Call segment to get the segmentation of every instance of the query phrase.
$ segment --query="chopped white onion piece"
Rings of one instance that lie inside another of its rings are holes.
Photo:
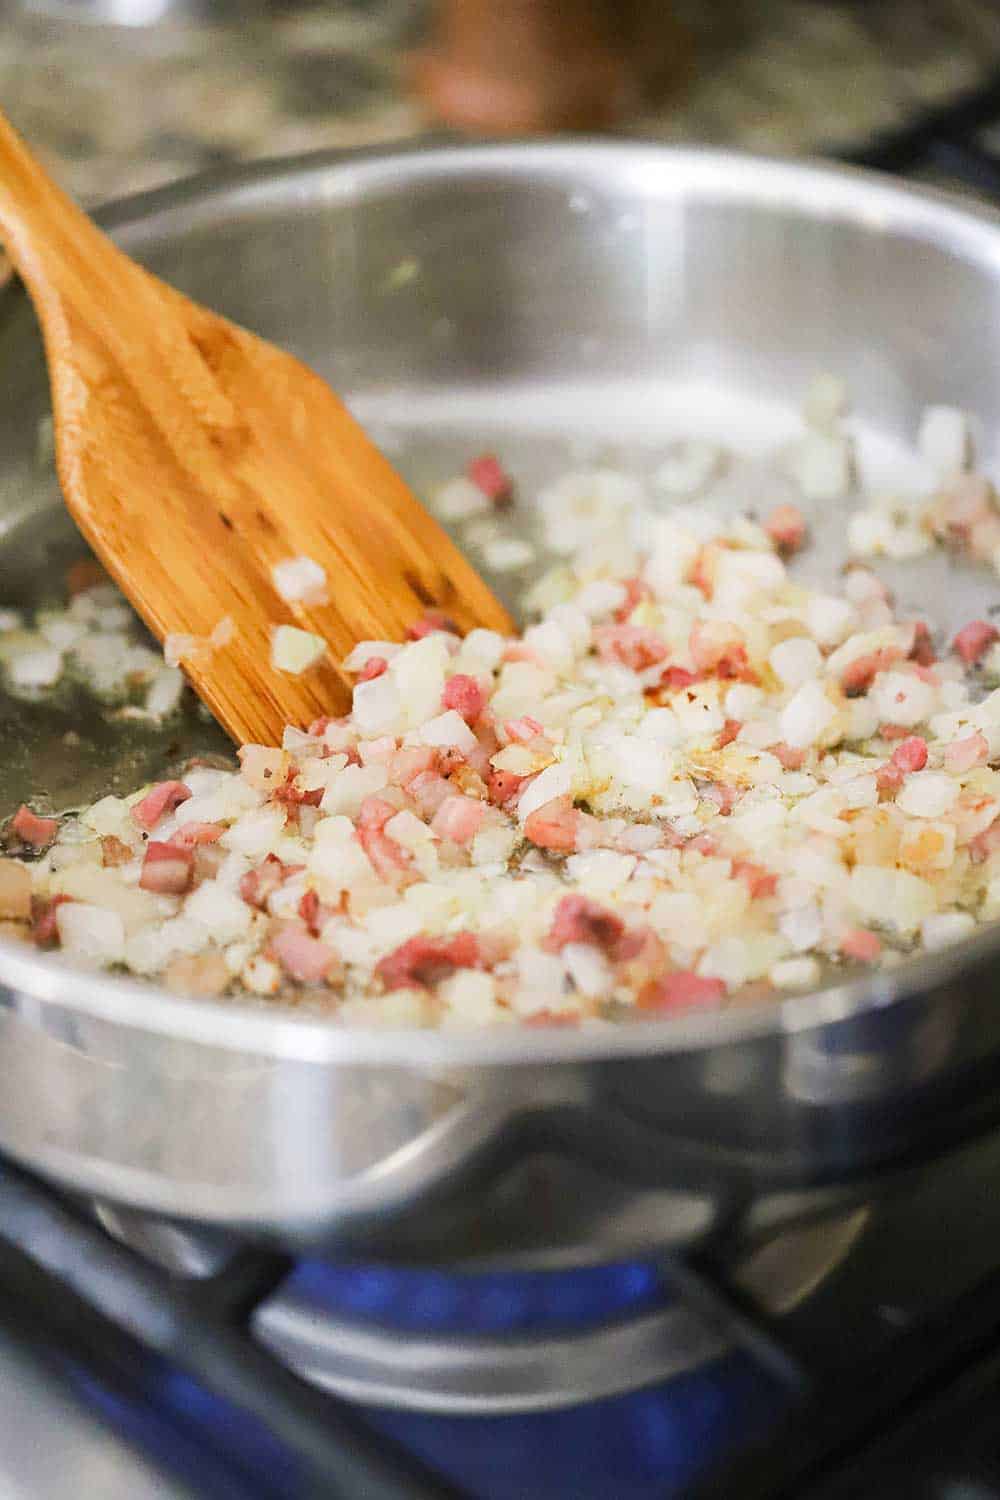
[[[926,917],[921,924],[920,935],[924,947],[930,951],[946,947],[963,940],[972,934],[976,929],[976,920],[967,912],[940,912]]]
[[[327,598],[326,588],[327,578],[325,570],[310,557],[301,555],[278,562],[271,569],[272,580],[279,595],[288,602],[325,603]]]
[[[61,677],[63,666],[63,653],[55,647],[44,647],[23,652],[9,661],[7,668],[11,682],[18,687],[27,688],[44,688],[52,685]]]
[[[724,450],[715,444],[700,440],[688,440],[675,443],[656,471],[654,481],[658,488],[669,494],[688,497],[704,489],[720,472],[725,462]]]
[[[807,391],[803,404],[803,417],[807,425],[823,433],[830,434],[836,432],[841,419],[846,415],[848,408],[848,393],[846,383],[841,377],[824,372],[813,379]]]
[[[577,990],[589,998],[599,998],[609,993],[615,982],[613,970],[602,952],[591,944],[571,943],[562,949],[562,959],[570,979]]]
[[[207,880],[185,899],[185,915],[188,920],[204,928],[212,940],[220,946],[236,941],[241,938],[249,931],[253,917],[252,909],[235,893],[225,888],[219,880]]]
[[[789,470],[798,483],[804,497],[809,500],[820,501],[840,498],[848,492],[853,482],[853,456],[849,439],[837,433],[831,434],[809,429],[806,435],[789,453],[787,459]]]
[[[465,753],[475,749],[477,742],[475,736],[460,714],[452,708],[424,723],[419,732],[422,742],[429,745],[441,747],[453,747]]]
[[[52,616],[38,619],[38,626],[41,633],[50,645],[62,651],[67,650],[75,644],[85,632],[85,626],[66,615],[60,617]]]
[[[495,997],[495,981],[490,974],[469,970],[459,970],[443,982],[440,988],[440,997],[447,1010],[448,1024],[479,1026],[486,1024],[495,1019],[498,1013]]]
[[[855,610],[848,600],[834,596],[821,594],[811,594],[806,609],[806,622],[810,632],[821,647],[830,649],[840,644],[856,626]]]
[[[59,906],[56,912],[56,924],[62,946],[69,956],[87,964],[110,965],[122,962],[125,955],[125,927],[121,916],[115,911],[109,910],[80,901],[72,901]]]
[[[198,638],[192,635],[183,633],[170,633],[164,638],[163,647],[163,654],[167,667],[176,668],[184,658],[193,656],[197,652],[199,644]]]
[[[947,812],[957,799],[960,788],[956,780],[946,773],[927,770],[908,775],[896,798],[896,806],[911,816],[930,819],[937,819]]]
[[[772,984],[781,989],[812,989],[818,984],[821,976],[820,967],[815,959],[808,957],[798,957],[779,961],[770,970],[769,978]]]
[[[530,565],[535,559],[535,549],[530,543],[518,538],[499,538],[488,543],[482,550],[485,565],[494,572],[504,572],[513,571]]]
[[[769,658],[770,663],[780,680],[788,687],[796,688],[819,676],[822,659],[819,650],[814,641],[806,637],[792,637],[781,642],[772,649]]]
[[[491,511],[491,504],[489,498],[484,491],[466,477],[459,476],[446,483],[437,493],[434,503],[434,508],[442,520],[460,522]]]
[[[596,579],[583,586],[574,601],[576,608],[592,619],[612,614],[622,607],[626,598],[625,587],[613,579]]]
[[[804,683],[781,713],[781,737],[792,748],[806,748],[818,742],[835,717],[836,710],[824,693],[822,685],[817,681]]]
[[[363,801],[368,797],[379,793],[387,784],[388,774],[384,765],[376,764],[361,766],[348,764],[331,780],[325,791],[320,805],[323,813],[356,816]]]
[[[519,821],[523,825],[532,813],[553,799],[570,794],[572,787],[572,769],[570,764],[555,762],[530,781],[522,792],[518,801],[517,808]]]
[[[939,478],[948,478],[968,468],[972,457],[972,445],[967,414],[958,409],[946,406],[928,406],[922,415],[918,433],[918,447],[921,455]]]
[[[273,628],[271,646],[271,663],[275,669],[293,675],[300,675],[318,662],[326,652],[326,641],[319,635],[288,625],[281,625]]]
[[[163,718],[175,712],[180,704],[184,686],[184,676],[177,668],[163,667],[152,680],[145,699],[145,709],[153,718]]]
[[[397,643],[387,641],[367,640],[358,643],[344,659],[342,664],[345,670],[352,673],[361,671],[372,657],[382,658],[387,662],[393,659],[403,648]]]

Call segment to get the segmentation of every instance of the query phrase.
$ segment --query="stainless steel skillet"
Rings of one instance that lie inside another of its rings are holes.
[[[189,1220],[401,1258],[543,1262],[601,1258],[725,1231],[749,1234],[813,1209],[885,1167],[915,1161],[1000,1111],[1000,1005],[994,979],[1000,933],[992,929],[966,945],[788,1002],[591,1034],[346,1032],[287,1011],[181,1002],[134,983],[79,973],[24,948],[0,947],[0,1148],[90,1195]],[[925,403],[946,400],[976,414],[987,459],[1000,414],[1000,221],[986,211],[854,172],[631,144],[465,148],[266,164],[135,198],[104,215],[130,251],[178,286],[308,359],[353,399],[419,489],[449,476],[475,448],[500,447],[528,497],[538,482],[594,452],[642,473],[674,433],[700,426],[760,452],[792,427],[794,405],[817,368],[842,373],[870,424],[860,444],[876,469],[906,466],[893,446],[911,438]],[[35,442],[47,401],[40,349],[26,300],[13,288],[0,297],[0,597],[10,604],[55,592],[63,562],[78,550]],[[165,737],[109,725],[74,700],[41,710],[0,699],[0,813],[40,786],[62,807],[144,779],[166,760],[221,744],[196,713]],[[1000,600],[1000,583],[933,558],[888,575],[903,595],[950,629]],[[815,515],[819,546],[804,566],[832,575],[843,559],[844,511]],[[752,465],[745,483],[771,493]]]

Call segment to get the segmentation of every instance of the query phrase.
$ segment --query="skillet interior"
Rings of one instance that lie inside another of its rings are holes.
[[[796,431],[796,408],[810,376],[826,369],[846,377],[855,402],[865,478],[877,484],[927,482],[906,451],[925,403],[946,400],[975,414],[988,458],[1000,411],[1000,287],[989,260],[997,255],[992,232],[928,213],[901,188],[891,194],[846,176],[815,184],[733,158],[621,148],[567,147],[412,155],[333,168],[314,165],[153,195],[110,212],[126,245],[172,283],[305,357],[348,397],[420,493],[434,488],[484,446],[499,449],[517,474],[523,519],[539,484],[583,460],[650,474],[671,438],[700,431],[759,457]],[[214,728],[192,711],[164,733],[109,722],[79,694],[42,707],[0,696],[0,816],[40,792],[59,810],[143,781],[168,762],[196,751],[226,748]],[[36,433],[48,407],[44,365],[31,309],[16,288],[0,299],[0,360],[7,396],[0,414],[0,594],[7,605],[58,599],[64,565],[82,551]],[[927,609],[945,630],[1000,602],[1000,585],[990,573],[955,570],[941,555],[882,571],[904,602]],[[833,579],[845,558],[843,512],[828,506],[813,517],[816,542],[801,566],[808,577]],[[783,498],[771,474],[752,465],[733,479],[735,502]],[[510,601],[525,580],[492,579]]]

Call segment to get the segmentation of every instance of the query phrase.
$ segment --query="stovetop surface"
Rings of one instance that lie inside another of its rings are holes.
[[[693,1297],[696,1314],[725,1325],[726,1338],[742,1348],[663,1385],[555,1411],[496,1417],[363,1409],[317,1394],[301,1422],[293,1377],[273,1373],[239,1328],[249,1310],[281,1301],[298,1278],[322,1285],[321,1268],[251,1254],[195,1284],[194,1305],[182,1278],[169,1280],[108,1240],[120,1264],[99,1265],[102,1230],[16,1170],[0,1168],[0,1499],[56,1497],[82,1492],[132,1500],[190,1495],[236,1500],[296,1500],[315,1495],[401,1500],[464,1495],[472,1500],[641,1500],[685,1496],[838,1500],[905,1496],[963,1500],[1000,1498],[1000,1208],[1000,1136],[991,1136],[896,1184],[875,1207],[839,1269],[781,1319],[761,1319],[695,1264],[658,1267],[665,1296]],[[470,1278],[461,1289],[462,1320],[490,1333],[523,1317],[526,1280],[538,1314],[580,1320],[650,1289],[632,1266],[619,1273],[552,1273],[553,1301],[535,1279],[511,1276],[505,1304],[498,1276]],[[371,1275],[381,1279],[381,1319],[405,1332],[455,1317],[437,1273],[412,1273],[391,1296],[392,1272],[355,1270],[355,1296],[371,1299]],[[21,1237],[99,1305],[106,1298],[125,1327],[109,1329],[72,1290],[55,1293],[47,1273],[11,1245]],[[728,1450],[735,1465],[696,1488],[708,1466]],[[202,1337],[199,1308],[221,1312],[215,1333]],[[52,1231],[62,1218],[79,1229],[75,1247]],[[317,1417],[331,1443],[316,1449],[308,1424]]]
[[[91,1409],[66,1388],[65,1382],[36,1354],[29,1352],[27,1339],[0,1332],[0,1500],[51,1500],[76,1493],[113,1500],[189,1500],[192,1491],[164,1473],[156,1464],[94,1420]]]

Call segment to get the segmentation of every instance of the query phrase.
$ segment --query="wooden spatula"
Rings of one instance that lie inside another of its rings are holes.
[[[464,629],[480,625],[507,632],[512,626],[503,607],[322,380],[286,353],[184,297],[127,258],[54,184],[0,114],[0,236],[31,297],[43,332],[52,391],[58,473],[68,508],[94,550],[158,639],[180,634],[205,642],[224,620],[227,645],[194,649],[180,659],[196,691],[234,739],[276,743],[285,726],[344,711],[351,682],[338,665],[357,639],[397,639],[428,610],[440,610]],[[272,631],[285,623],[324,637],[326,654],[297,676],[271,666]],[[287,601],[271,577],[274,566],[304,556],[326,570],[327,603]]]

